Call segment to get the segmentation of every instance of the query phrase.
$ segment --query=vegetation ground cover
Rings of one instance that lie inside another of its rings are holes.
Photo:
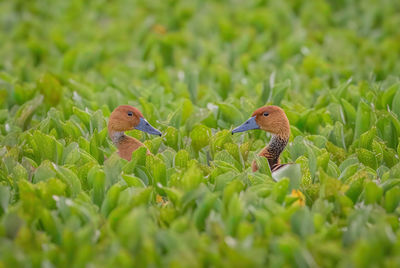
[[[400,84],[400,1],[344,1],[313,0],[305,1],[185,1],[105,0],[83,1],[31,1],[13,0],[0,3],[0,267],[133,267],[160,266],[183,267],[288,267],[398,267],[400,263],[400,162]],[[266,166],[255,173],[251,171],[252,160],[267,164],[256,156],[271,138],[262,131],[255,130],[232,136],[230,130],[247,119],[256,108],[269,104],[278,105],[285,109],[291,124],[291,139],[281,158],[283,163],[298,163],[302,174],[291,172],[275,181]],[[140,109],[150,123],[164,133],[162,137],[149,136],[135,130],[128,133],[144,142],[153,155],[147,155],[144,149],[135,151],[131,162],[118,158],[115,147],[107,136],[107,119],[113,109],[122,104],[130,104]],[[296,180],[300,183],[299,192],[291,191]]]

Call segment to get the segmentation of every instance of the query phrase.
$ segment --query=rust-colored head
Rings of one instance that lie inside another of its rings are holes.
[[[121,105],[116,108],[111,114],[109,120],[108,126],[108,130],[110,135],[115,132],[123,132],[137,128],[136,129],[146,132],[150,134],[159,135],[161,136],[161,132],[156,129],[149,124],[144,118],[141,112],[137,108],[127,105]]]
[[[140,118],[144,118],[141,112],[136,108],[128,105],[121,105],[116,108],[111,114],[109,119],[108,128],[109,130],[121,132],[131,130],[135,128],[140,122]]]
[[[289,122],[285,113],[280,107],[276,106],[266,106],[258,109],[253,113],[251,118],[241,125],[233,130],[232,133],[243,132],[252,129],[261,129],[268,132],[281,137],[288,140],[290,133],[290,127]]]

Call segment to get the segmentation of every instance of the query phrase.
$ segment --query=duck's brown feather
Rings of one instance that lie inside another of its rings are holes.
[[[145,145],[136,139],[125,135],[124,136],[124,137],[120,139],[120,140],[116,145],[118,149],[118,153],[120,157],[130,161],[132,156],[132,152],[138,149],[140,147]],[[147,154],[152,154],[148,151],[150,150],[147,150]]]

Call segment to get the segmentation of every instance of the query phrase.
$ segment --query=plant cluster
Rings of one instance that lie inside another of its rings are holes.
[[[52,0],[32,1],[14,0],[0,3],[0,267],[266,267],[395,267],[400,265],[400,139],[400,15],[400,3],[396,1],[330,1],[326,0],[292,1],[229,1],[131,0],[57,1]],[[229,130],[245,121],[257,107],[269,104],[279,105],[285,110],[291,125],[291,139],[281,158],[282,163],[298,163],[301,173],[292,168],[276,180],[272,178],[265,159],[257,158],[257,154],[271,138],[259,129],[232,136]],[[118,157],[115,147],[107,135],[107,119],[114,108],[122,104],[129,104],[141,110],[149,122],[163,132],[163,137],[148,136],[136,130],[127,133],[143,141],[153,155],[146,155],[145,147],[135,151],[131,162]],[[256,172],[250,171],[253,159],[264,165]]]

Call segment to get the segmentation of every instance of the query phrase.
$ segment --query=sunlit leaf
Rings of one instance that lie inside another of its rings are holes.
[[[360,135],[368,130],[369,130],[373,123],[372,112],[371,107],[366,103],[362,101],[362,102],[359,103],[356,116],[356,123],[355,128],[354,139],[357,139]]]
[[[192,141],[192,145],[195,150],[198,151],[202,148],[208,145],[210,136],[211,136],[211,130],[208,128],[202,125],[198,125],[191,131],[190,136],[190,137]]]

